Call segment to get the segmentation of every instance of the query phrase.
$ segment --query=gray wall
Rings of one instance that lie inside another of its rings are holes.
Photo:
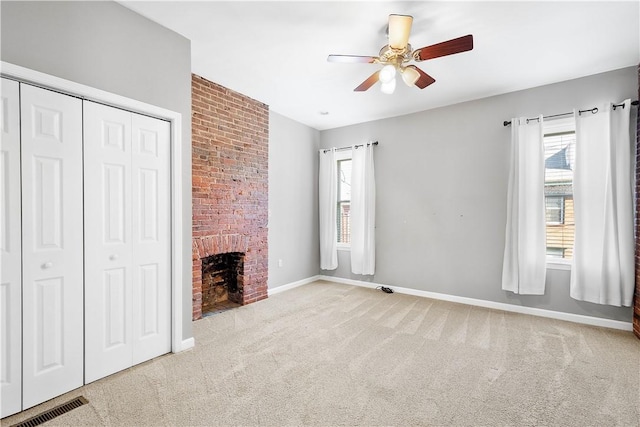
[[[335,271],[321,271],[322,274],[466,297],[625,321],[631,321],[632,310],[575,301],[569,297],[569,271],[548,270],[546,294],[542,296],[519,296],[501,290],[501,276],[505,234],[510,128],[502,125],[503,121],[517,116],[534,117],[541,113],[553,114],[571,111],[574,107],[590,108],[601,102],[619,101],[628,98],[635,99],[637,92],[637,71],[635,66],[611,72],[389,119],[375,121],[321,132],[320,148],[345,146],[370,140],[380,141],[375,151],[377,198],[376,215],[376,276],[355,276],[350,273],[349,252],[339,252],[339,268]],[[391,96],[388,102],[401,102]],[[423,95],[428,97],[428,88]]]
[[[192,337],[191,320],[191,136],[191,58],[189,40],[141,16],[114,2],[14,2],[2,1],[0,5],[1,21],[1,38],[0,59],[4,61],[182,113],[183,225],[184,264],[183,291],[183,338]]]
[[[268,285],[269,289],[310,277],[319,273],[318,200],[318,165],[319,131],[270,111],[269,124],[269,228],[268,232],[269,250],[269,272]],[[282,259],[282,267],[277,263]]]

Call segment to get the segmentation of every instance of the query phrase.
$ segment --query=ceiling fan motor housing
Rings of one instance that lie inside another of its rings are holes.
[[[403,49],[399,49],[393,48],[388,45],[386,45],[380,50],[379,55],[379,62],[383,64],[392,64],[398,66],[403,63],[408,62],[413,58],[411,54],[412,52],[411,45],[407,44]]]

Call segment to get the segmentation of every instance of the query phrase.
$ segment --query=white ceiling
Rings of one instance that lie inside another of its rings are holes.
[[[191,40],[193,72],[221,85],[268,104],[271,110],[312,127],[321,130],[400,115],[636,65],[640,62],[640,1],[618,2],[605,1],[469,2],[403,2],[357,1],[353,2],[203,1],[120,1],[123,5]],[[381,94],[378,84],[365,92],[357,93],[352,90],[381,66],[374,64],[327,63],[328,54],[377,55],[381,47],[386,44],[385,29],[390,13],[413,15],[414,19],[410,42],[415,49],[468,34],[474,34],[473,51],[416,63],[437,81],[423,90],[407,87],[399,80],[395,94]]]

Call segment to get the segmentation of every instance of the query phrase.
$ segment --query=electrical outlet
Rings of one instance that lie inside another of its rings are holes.
[[[283,267],[283,261],[284,260],[280,259],[278,261],[278,267]]]

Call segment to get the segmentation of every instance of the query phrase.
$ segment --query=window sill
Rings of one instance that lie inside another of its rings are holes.
[[[340,251],[350,251],[350,245],[340,245],[340,243],[337,247],[337,250]]]
[[[547,269],[556,270],[565,270],[570,271],[571,269],[571,261],[560,260],[554,259],[547,259]]]

